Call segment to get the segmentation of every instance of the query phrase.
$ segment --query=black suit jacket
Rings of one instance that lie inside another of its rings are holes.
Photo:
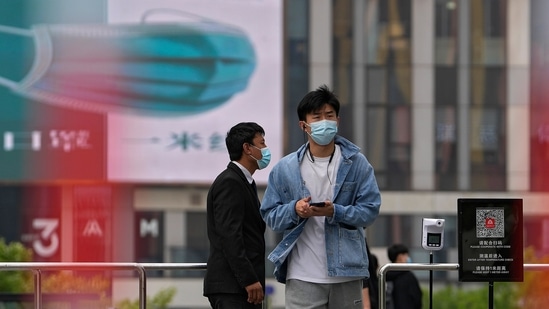
[[[387,283],[393,282],[392,299],[394,304],[393,309],[422,309],[422,291],[417,278],[411,271],[392,271],[387,273]]]
[[[238,293],[248,295],[244,287],[259,281],[265,289],[265,243],[264,234],[266,225],[259,212],[260,203],[256,192],[248,182],[244,174],[236,164],[229,163],[226,170],[219,174],[209,189],[207,200],[207,225],[210,248],[206,274],[204,280],[204,296],[217,293]]]

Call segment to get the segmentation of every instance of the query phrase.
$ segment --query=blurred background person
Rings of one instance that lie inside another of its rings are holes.
[[[386,294],[387,309],[422,309],[422,292],[417,277],[410,271],[389,271],[386,276],[387,285]],[[388,257],[392,263],[411,263],[411,259],[409,255],[409,250],[404,244],[394,244],[387,249]]]

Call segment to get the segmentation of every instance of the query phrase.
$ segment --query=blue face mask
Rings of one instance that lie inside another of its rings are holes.
[[[407,259],[406,263],[407,262],[408,263],[412,263],[412,261],[411,257],[408,256]]]
[[[257,147],[253,145],[250,145],[253,147],[260,150],[262,154],[262,158],[258,160],[259,159],[257,159],[251,155],[250,156],[256,160],[258,164],[258,167],[260,170],[263,169],[268,166],[269,162],[270,164],[271,155],[270,151],[268,147],[260,148]]]
[[[21,95],[40,102],[65,107],[98,112],[125,111],[130,112],[195,114],[213,109],[228,101],[233,95],[246,89],[256,64],[255,49],[244,32],[232,26],[209,20],[166,23],[145,22],[132,24],[62,25],[36,25],[30,30],[9,27],[0,25],[0,32],[33,38],[35,45],[35,58],[32,68],[19,83],[0,76],[0,84]]]
[[[323,120],[319,121],[310,123],[312,124],[307,124],[311,129],[310,135],[314,142],[320,145],[326,145],[330,143],[333,139],[337,133],[338,129],[337,125],[337,121],[329,120]]]

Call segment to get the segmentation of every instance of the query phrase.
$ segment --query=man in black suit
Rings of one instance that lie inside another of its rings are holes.
[[[264,298],[265,288],[265,245],[264,234],[266,225],[259,212],[260,204],[252,175],[258,169],[265,168],[268,164],[271,156],[264,139],[264,129],[255,122],[238,123],[228,131],[225,141],[231,161],[224,171],[219,174],[210,188],[207,199],[207,226],[210,249],[205,278],[203,295],[207,297],[212,307],[216,309],[233,308],[261,308],[261,304]]]

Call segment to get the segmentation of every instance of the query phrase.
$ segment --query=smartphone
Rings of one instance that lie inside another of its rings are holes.
[[[321,207],[325,207],[325,202],[314,202],[309,203],[310,206]]]

